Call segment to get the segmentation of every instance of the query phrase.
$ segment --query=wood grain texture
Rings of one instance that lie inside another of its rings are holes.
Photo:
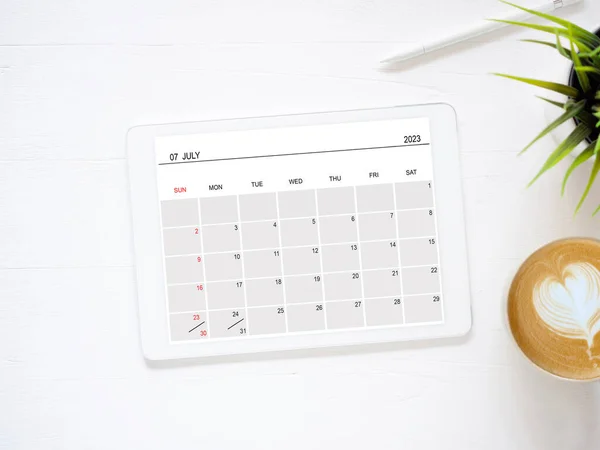
[[[580,215],[571,216],[586,181],[588,167],[573,175],[564,199],[558,197],[565,164],[524,189],[553,145],[547,140],[517,160],[518,150],[547,122],[536,90],[488,75],[496,71],[560,80],[566,65],[550,51],[516,41],[535,34],[517,30],[498,32],[392,71],[379,71],[376,61],[430,33],[449,32],[480,17],[505,12],[506,6],[490,0],[425,0],[275,1],[109,0],[102,2],[3,0],[0,11],[0,449],[212,448],[225,449],[441,449],[592,449],[600,442],[600,390],[596,384],[567,384],[531,369],[513,347],[504,325],[501,306],[510,277],[527,254],[552,239],[574,235],[600,237],[598,221],[588,215],[600,201],[598,188]],[[199,361],[146,364],[140,352],[124,138],[129,127],[144,124],[410,104],[447,101],[458,113],[471,277],[474,326],[468,338],[436,343],[394,344]],[[562,14],[588,28],[598,25],[600,3],[589,1]]]

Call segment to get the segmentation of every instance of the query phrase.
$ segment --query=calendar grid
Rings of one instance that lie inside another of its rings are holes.
[[[345,188],[309,189],[216,197],[193,198],[196,221],[201,218],[197,231],[194,224],[163,227],[167,284],[171,335],[175,341],[193,340],[205,336],[212,340],[310,332],[333,332],[340,330],[414,325],[443,320],[436,312],[441,298],[441,286],[439,282],[439,252],[433,202],[429,181],[412,184],[399,198],[398,189],[406,189],[407,183],[385,183]],[[202,323],[190,318],[202,316],[191,301],[194,285],[203,286],[193,296],[204,300],[207,319],[205,335],[200,335]],[[198,257],[202,260],[201,271],[190,269]],[[187,199],[172,201],[174,206],[187,205]],[[175,220],[167,220],[165,225],[177,224]],[[197,238],[199,243],[197,249],[192,241]],[[235,333],[244,327],[243,336]]]

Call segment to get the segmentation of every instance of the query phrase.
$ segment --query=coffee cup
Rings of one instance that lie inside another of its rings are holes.
[[[523,262],[512,279],[506,297],[504,313],[509,331],[520,352],[533,364],[545,372],[562,379],[574,381],[591,381],[600,379],[600,240],[586,238],[570,238],[552,242],[538,249]]]

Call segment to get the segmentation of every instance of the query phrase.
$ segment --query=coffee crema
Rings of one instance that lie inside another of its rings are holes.
[[[600,377],[600,241],[588,239],[566,239],[551,243],[537,250],[522,264],[512,282],[508,296],[508,318],[511,331],[519,347],[532,362],[548,372],[564,378],[587,380]]]

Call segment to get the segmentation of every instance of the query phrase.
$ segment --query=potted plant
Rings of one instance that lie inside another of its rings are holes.
[[[564,194],[566,184],[573,171],[588,160],[593,161],[588,183],[576,208],[576,214],[589,194],[600,169],[600,37],[595,33],[586,30],[566,20],[547,14],[539,12],[503,1],[509,5],[551,22],[551,25],[499,20],[497,21],[536,30],[553,35],[549,41],[528,39],[524,41],[555,48],[560,56],[569,60],[571,64],[571,74],[567,83],[559,83],[496,73],[495,75],[519,81],[564,95],[564,101],[557,101],[543,97],[539,98],[562,110],[561,114],[553,121],[524,148],[522,154],[543,137],[553,132],[563,124],[572,123],[572,130],[549,156],[537,174],[529,184],[533,184],[541,175],[555,166],[568,155],[574,153],[574,159],[564,176],[561,193]],[[593,213],[600,211],[600,205]]]

